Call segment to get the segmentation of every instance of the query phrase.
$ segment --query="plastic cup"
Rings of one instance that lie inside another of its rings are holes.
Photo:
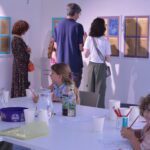
[[[34,122],[35,116],[35,110],[33,109],[24,109],[24,111],[25,123],[28,124]]]
[[[46,109],[41,109],[39,112],[38,120],[44,122],[48,125],[49,125],[49,120],[48,113]]]
[[[93,127],[94,131],[99,132],[103,133],[101,132],[103,132],[104,122],[105,118],[103,117],[94,117],[93,120]]]
[[[122,117],[117,117],[116,123],[116,127],[117,129],[121,129],[122,127]]]
[[[8,103],[8,102],[10,98],[9,91],[5,90],[4,89],[3,94],[4,102],[7,103]]]
[[[31,89],[26,89],[26,96],[30,98],[32,98],[33,94],[32,95]]]

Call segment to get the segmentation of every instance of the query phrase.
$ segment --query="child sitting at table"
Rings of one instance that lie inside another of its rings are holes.
[[[140,107],[140,111],[141,115],[145,118],[146,122],[146,124],[142,130],[134,130],[130,128],[122,128],[121,133],[121,135],[125,138],[127,138],[130,142],[134,150],[150,150],[150,94],[145,97],[142,97]]]
[[[79,97],[78,90],[75,86],[74,82],[72,78],[72,75],[70,67],[66,64],[62,63],[58,63],[51,66],[51,73],[50,77],[51,75],[52,84],[49,88],[51,89],[52,93],[52,100],[54,101],[61,102],[63,97],[63,96],[68,95],[68,96],[73,98],[74,96],[76,100],[77,105],[78,104],[80,103]]]

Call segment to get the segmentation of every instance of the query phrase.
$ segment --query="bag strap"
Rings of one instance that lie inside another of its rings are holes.
[[[93,39],[92,37],[93,43],[99,56],[101,60],[105,63],[106,63],[105,60],[105,58],[99,49],[98,50],[97,44],[94,38]]]

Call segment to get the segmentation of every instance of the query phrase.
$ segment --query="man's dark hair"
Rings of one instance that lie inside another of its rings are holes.
[[[67,15],[69,16],[73,16],[77,13],[78,15],[81,11],[81,9],[79,5],[75,3],[69,3],[67,6]]]
[[[106,29],[105,24],[105,22],[103,18],[100,18],[98,17],[94,19],[91,25],[90,31],[89,35],[93,37],[99,37],[104,35]]]

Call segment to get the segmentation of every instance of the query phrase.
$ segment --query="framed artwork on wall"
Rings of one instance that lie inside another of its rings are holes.
[[[11,36],[10,32],[11,28],[10,30],[11,22],[11,18],[9,17],[1,17],[0,15],[0,54],[10,54],[10,44]]]
[[[109,16],[105,17],[101,17],[104,18],[106,26],[106,30],[105,35],[109,40],[111,45],[111,52],[112,50],[111,54],[112,52],[111,56],[119,56],[119,17],[117,16]]]
[[[125,30],[124,35],[124,56],[127,57],[133,57],[148,58],[149,56],[149,41],[149,16],[126,16],[124,22],[124,26]]]
[[[64,19],[64,17],[53,17],[52,20],[52,35],[54,32],[54,30],[57,25],[60,21]]]

